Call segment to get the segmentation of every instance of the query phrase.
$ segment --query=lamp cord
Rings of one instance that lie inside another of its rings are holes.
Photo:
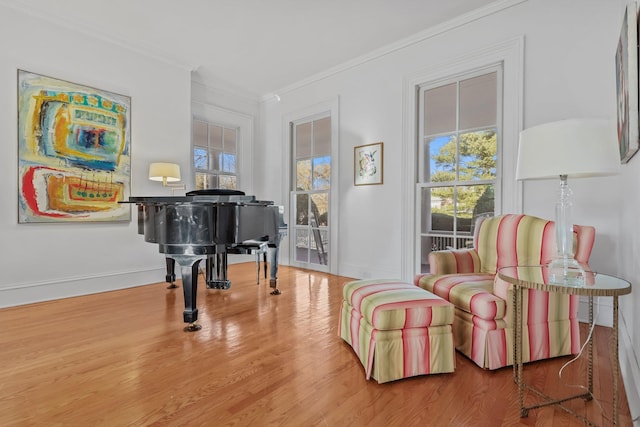
[[[571,364],[577,360],[581,357],[587,344],[589,343],[592,338],[596,323],[600,310],[600,304],[598,300],[596,315],[593,318],[587,338],[581,347],[579,353],[573,358],[565,363],[560,369],[558,373],[558,377],[563,385],[570,387],[578,388],[587,391],[600,410],[603,417],[605,419],[608,421],[613,422],[612,418],[607,415],[602,405],[598,399],[596,399],[592,392],[587,389],[584,385],[578,384],[571,384],[563,382],[562,374],[564,369]],[[640,417],[636,417],[633,421],[635,421]]]

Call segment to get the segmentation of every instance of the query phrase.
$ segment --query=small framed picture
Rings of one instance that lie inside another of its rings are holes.
[[[356,186],[361,185],[372,185],[383,184],[383,142],[379,142],[373,144],[358,146],[354,147],[354,183]]]

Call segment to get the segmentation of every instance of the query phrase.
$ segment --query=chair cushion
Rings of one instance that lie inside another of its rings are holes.
[[[377,330],[390,330],[448,325],[453,322],[454,314],[454,307],[447,301],[421,288],[409,283],[392,280],[377,280],[360,280],[347,283],[343,289],[344,300],[355,310],[359,312],[367,322]]]

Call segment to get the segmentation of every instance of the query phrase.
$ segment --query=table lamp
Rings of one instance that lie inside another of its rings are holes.
[[[604,176],[617,173],[619,162],[616,131],[612,121],[600,119],[567,119],[527,128],[520,133],[516,176],[517,180],[560,178],[560,185],[555,210],[557,254],[548,266],[553,271],[557,281],[578,286],[584,283],[584,270],[574,258],[572,208],[572,192],[568,185],[568,177],[574,178]]]
[[[149,170],[149,179],[153,181],[161,181],[164,187],[169,187],[172,191],[172,196],[175,189],[186,189],[186,185],[182,184],[169,184],[173,182],[181,181],[180,168],[179,164],[159,162],[150,163]]]

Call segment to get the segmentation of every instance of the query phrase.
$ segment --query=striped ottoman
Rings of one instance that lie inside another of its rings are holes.
[[[453,372],[455,367],[455,353],[451,327],[454,317],[454,306],[441,298],[415,285],[399,281],[398,280],[358,280],[344,284],[342,309],[339,324],[340,337],[352,347],[365,368],[367,381],[372,377],[381,383],[418,375]]]

